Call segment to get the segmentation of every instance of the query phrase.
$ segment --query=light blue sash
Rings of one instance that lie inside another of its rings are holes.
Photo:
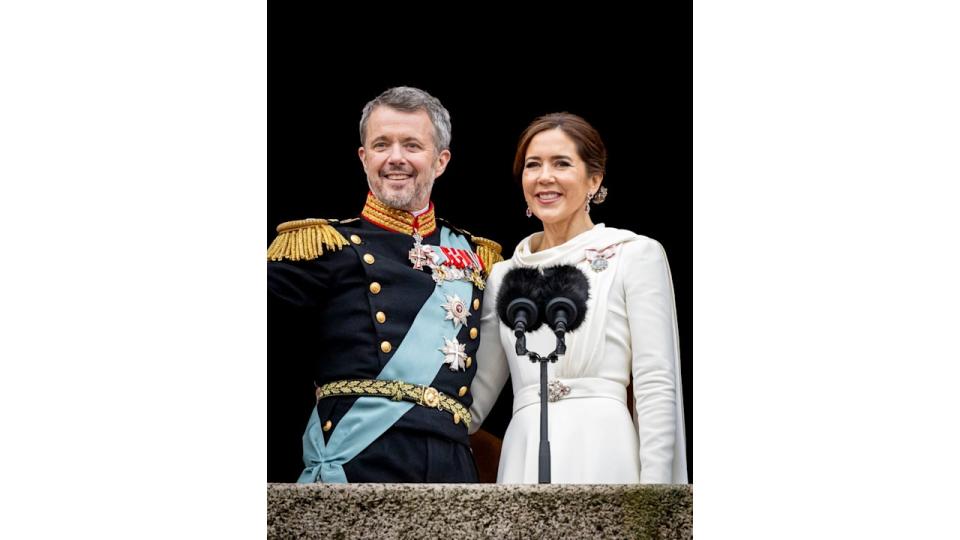
[[[321,482],[328,483],[346,483],[347,479],[342,466],[361,452],[388,429],[415,404],[407,401],[396,401],[379,397],[359,397],[338,423],[326,444],[315,406],[303,436],[303,458],[306,468],[297,481],[301,483]],[[376,378],[382,380],[398,380],[419,385],[430,385],[444,361],[444,355],[439,349],[445,345],[444,339],[454,339],[460,328],[445,318],[446,311],[442,306],[446,301],[445,295],[457,295],[467,303],[472,296],[472,284],[464,281],[444,281],[438,285],[418,313],[404,339],[392,357]],[[469,242],[463,237],[453,233],[446,227],[441,227],[441,245],[470,250]]]

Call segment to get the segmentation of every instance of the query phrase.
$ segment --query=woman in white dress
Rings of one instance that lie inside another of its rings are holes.
[[[525,238],[516,248],[512,258],[494,266],[487,282],[481,320],[483,338],[477,353],[478,372],[472,384],[472,431],[479,427],[511,374],[514,394],[513,416],[503,440],[498,476],[498,483],[537,483],[540,410],[539,385],[540,365],[515,354],[515,335],[497,317],[496,302],[503,276],[512,268],[574,265],[586,274],[591,288],[586,317],[581,327],[566,335],[567,352],[547,368],[552,394],[548,412],[552,483],[687,483],[678,339],[672,282],[664,250],[655,240],[624,230],[593,223],[589,215],[590,203],[601,203],[607,192],[602,186],[607,152],[597,131],[578,115],[557,112],[534,120],[522,134],[514,162],[514,173],[521,181],[529,216],[534,215],[543,223],[543,231]],[[527,336],[527,349],[545,355],[555,349],[557,339],[546,325]],[[634,411],[628,408],[627,387],[632,383]]]

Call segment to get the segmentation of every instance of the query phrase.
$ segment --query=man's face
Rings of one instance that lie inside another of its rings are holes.
[[[449,150],[437,152],[434,142],[434,128],[426,111],[404,112],[380,105],[371,114],[367,121],[364,146],[360,147],[358,153],[365,171],[370,189],[378,199],[392,207],[412,212],[420,210],[428,205],[434,180],[443,173],[450,158]]]

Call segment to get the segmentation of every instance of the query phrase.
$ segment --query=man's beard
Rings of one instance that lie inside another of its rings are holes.
[[[368,180],[371,189],[377,197],[382,202],[393,208],[411,212],[411,213],[422,209],[419,203],[413,202],[420,200],[424,194],[430,194],[435,179],[431,179],[423,185],[415,182],[412,190],[408,192],[387,192],[384,189],[382,193],[378,193],[373,188],[373,183]],[[429,203],[429,195],[427,198]],[[415,204],[416,208],[412,208]]]

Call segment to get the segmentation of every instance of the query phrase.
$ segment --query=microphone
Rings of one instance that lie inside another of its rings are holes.
[[[518,356],[527,355],[524,332],[532,332],[536,330],[544,323],[538,305],[541,305],[541,291],[543,284],[543,277],[537,269],[531,268],[514,268],[505,275],[502,285],[497,297],[497,312],[501,320],[514,330],[514,334],[517,338],[516,349]]]
[[[516,352],[518,356],[529,356],[531,362],[540,362],[540,425],[539,468],[538,473],[539,483],[550,483],[550,446],[548,436],[548,363],[558,361],[558,355],[565,353],[564,333],[575,329],[581,325],[585,317],[589,295],[589,281],[581,271],[569,264],[545,269],[542,273],[535,268],[514,268],[505,275],[497,300],[497,311],[500,319],[513,329],[516,336]],[[557,336],[557,346],[555,351],[546,356],[527,350],[525,344],[525,332],[532,332],[541,326],[545,320]]]
[[[545,302],[544,315],[547,324],[553,330],[558,339],[557,354],[565,354],[564,334],[579,327],[585,319],[589,297],[589,281],[582,271],[571,265],[561,265],[547,268],[543,270],[543,287],[541,293],[542,297]]]

